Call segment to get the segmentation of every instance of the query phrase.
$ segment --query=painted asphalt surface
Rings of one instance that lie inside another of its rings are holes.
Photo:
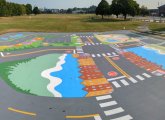
[[[90,42],[85,36],[93,36],[93,33],[74,33],[81,37],[83,42],[87,44],[82,47],[84,52],[92,55],[94,60],[99,68],[107,79],[113,84],[114,91],[111,95],[107,95],[100,97],[96,97],[76,99],[72,98],[68,99],[64,98],[54,98],[40,97],[22,94],[17,92],[12,89],[2,80],[0,80],[0,113],[1,119],[6,120],[18,120],[22,119],[27,120],[73,120],[65,116],[77,116],[99,114],[100,118],[95,115],[95,117],[83,118],[83,120],[132,120],[130,119],[139,120],[163,120],[165,116],[164,114],[165,108],[165,94],[164,89],[165,83],[165,79],[162,77],[155,76],[140,68],[136,66],[132,63],[127,60],[118,53],[112,46],[102,44],[96,39],[92,37]],[[12,61],[20,59],[29,58],[55,52],[60,53],[66,52],[67,50],[58,51],[55,49],[71,49],[71,53],[72,51],[77,48],[73,47],[68,48],[51,47],[39,48],[29,50],[9,52],[11,57],[0,57],[0,62]],[[104,56],[109,54],[108,53],[114,56],[115,55],[121,58],[115,62],[118,66],[131,76],[134,79],[129,79],[121,73],[118,74],[118,80],[113,80],[106,74],[110,71],[117,71]],[[156,40],[152,38],[142,36],[133,34],[128,31],[116,31],[110,33],[130,34],[142,40],[142,42],[150,44],[152,43],[157,44],[163,43],[163,40]],[[13,112],[11,108],[26,111],[34,114],[29,115]],[[42,51],[39,53],[28,54],[20,56],[11,56],[30,52],[34,52],[37,51]],[[46,42],[53,42],[50,39]],[[67,38],[62,37],[64,41]],[[7,53],[4,53],[5,56],[8,56]],[[103,34],[109,34],[109,32]],[[49,50],[53,48],[55,50]],[[43,52],[42,50],[47,50]],[[80,118],[75,118],[77,120]]]

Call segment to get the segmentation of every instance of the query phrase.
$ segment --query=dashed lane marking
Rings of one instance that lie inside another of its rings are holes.
[[[142,81],[145,80],[142,76],[138,75],[136,75],[137,78]]]
[[[117,88],[119,88],[122,87],[118,84],[119,83],[115,81],[111,83]]]
[[[117,102],[115,101],[111,101],[109,102],[101,103],[99,104],[101,108],[102,107],[103,109],[103,107],[107,107],[117,105]]]
[[[113,119],[110,120],[132,120],[134,118],[129,115],[126,115],[124,116]]]
[[[31,112],[29,112],[20,110],[9,107],[8,110],[14,112],[18,113],[32,116],[36,116],[38,114]]]
[[[111,99],[113,97],[110,95],[106,95],[104,96],[100,96],[96,97],[97,102],[98,101],[102,100]]]
[[[106,116],[110,116],[116,114],[123,112],[124,112],[124,109],[120,107],[118,108],[117,108],[105,111],[104,112]]]
[[[121,82],[122,83],[126,86],[130,85],[129,84],[126,80],[122,79],[124,80],[120,80]]]
[[[145,73],[141,74],[148,78],[152,78],[151,77],[149,74]]]

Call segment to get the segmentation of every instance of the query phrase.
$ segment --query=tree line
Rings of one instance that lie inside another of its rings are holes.
[[[33,9],[31,4],[25,4],[27,5],[22,4],[12,3],[13,2],[8,2],[5,0],[0,0],[0,15],[1,17],[6,16],[16,16],[25,15],[25,14],[29,15],[33,13],[35,14],[39,14],[40,12],[38,7],[34,7]]]
[[[101,15],[103,20],[104,18],[104,16],[107,15],[112,15],[112,14],[117,16],[118,19],[118,16],[122,14],[124,17],[124,19],[127,19],[127,15],[133,16],[134,17],[136,15],[145,15],[147,14],[146,11],[147,8],[143,6],[142,7],[141,9],[139,5],[135,0],[112,0],[112,4],[110,6],[109,3],[105,0],[101,0],[101,1],[97,7],[95,12],[97,16],[98,15]]]

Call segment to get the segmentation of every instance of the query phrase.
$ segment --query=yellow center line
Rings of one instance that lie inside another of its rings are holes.
[[[18,113],[32,116],[36,116],[38,114],[35,113],[24,111],[16,109],[9,107],[8,110],[14,112]]]
[[[94,43],[91,39],[87,37],[87,38],[90,43]]]
[[[79,117],[79,119],[84,118],[91,118],[97,116],[101,116],[98,114],[91,114],[89,115],[76,116],[66,116],[66,118],[74,119],[78,119]]]
[[[53,51],[58,50],[56,51],[65,50],[75,50],[73,49],[49,49],[45,50],[41,50],[32,52],[30,52],[19,54],[15,54],[2,57],[4,58],[11,57],[20,56],[32,54],[44,52]]]
[[[110,57],[105,56],[106,60],[114,67],[122,74],[128,78],[130,78],[130,75],[129,75],[123,70],[115,63],[109,58]]]

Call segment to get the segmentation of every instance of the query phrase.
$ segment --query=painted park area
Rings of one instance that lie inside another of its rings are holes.
[[[9,62],[5,63],[1,63],[0,66],[3,69],[0,69],[0,74],[3,79],[14,89],[20,92],[39,96],[60,97],[88,97],[107,94],[111,93],[113,89],[112,88],[111,84],[107,81],[103,74],[100,72],[92,58],[88,55],[84,54],[47,54],[49,55],[44,55],[39,57],[17,61]]]
[[[138,42],[139,40],[139,39],[132,37],[129,36],[124,34],[110,34],[106,35],[96,35],[95,37],[103,43],[106,44],[114,44],[125,43],[134,42]]]

